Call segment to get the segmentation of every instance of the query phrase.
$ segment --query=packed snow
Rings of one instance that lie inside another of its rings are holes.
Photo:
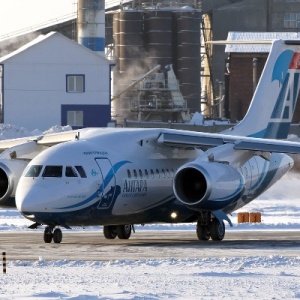
[[[65,260],[55,261],[46,261],[38,252],[36,261],[7,261],[7,274],[0,274],[0,299],[91,299],[130,299],[134,300],[147,299],[255,299],[291,299],[300,298],[300,251],[298,256],[267,255],[263,256],[252,255],[232,258],[224,256],[217,257],[175,259],[171,257],[164,259],[150,259],[99,261],[69,261],[67,252]],[[300,230],[300,191],[299,187],[300,175],[294,172],[290,172],[281,179],[277,184],[241,210],[251,212],[262,212],[262,223],[237,224],[237,212],[230,216],[234,224],[233,229],[226,226],[227,230]],[[0,209],[0,232],[30,230],[26,228],[30,223],[21,216],[16,210]],[[180,224],[176,226],[162,225],[146,226],[138,230],[194,230],[194,225],[184,225]],[[14,129],[10,127],[9,131],[0,135],[12,138]],[[48,131],[53,132],[69,129],[56,127]],[[221,242],[219,251],[224,251]],[[36,135],[41,133],[36,132],[28,135]],[[18,137],[22,136],[20,129]]]

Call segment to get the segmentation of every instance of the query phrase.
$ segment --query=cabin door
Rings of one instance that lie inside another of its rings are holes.
[[[109,159],[105,158],[95,158],[96,162],[100,170],[100,175],[101,173],[100,180],[101,180],[99,188],[100,193],[99,196],[100,198],[99,203],[97,208],[100,209],[106,209],[110,207],[112,203],[115,198],[116,186],[116,180],[114,171],[110,162]]]

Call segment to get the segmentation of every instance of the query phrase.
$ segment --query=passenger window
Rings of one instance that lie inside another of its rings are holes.
[[[41,171],[42,167],[41,165],[32,165],[29,169],[25,176],[26,177],[38,177]]]
[[[174,177],[174,170],[172,169],[170,170],[171,176],[172,177]]]
[[[158,179],[160,176],[159,170],[157,168],[156,171],[156,175]]]
[[[127,174],[128,178],[131,178],[131,173],[129,169],[127,169]]]
[[[134,168],[133,172],[135,180],[136,178],[137,180],[137,172]]]
[[[62,177],[62,173],[63,167],[61,166],[46,166],[42,175],[44,177]]]
[[[165,178],[165,171],[166,170],[162,169],[162,177]]]
[[[148,171],[149,170],[145,169],[145,175],[147,179],[149,176]]]
[[[67,166],[65,172],[65,176],[68,177],[78,177],[76,172],[73,168],[72,166]]]
[[[166,174],[169,179],[170,176],[169,169],[166,169]]]
[[[154,177],[154,173],[153,169],[150,170],[151,176],[153,179]]]
[[[139,170],[139,174],[140,178],[143,178],[142,170],[140,168]]]
[[[76,169],[81,177],[82,178],[87,178],[86,173],[82,166],[75,166]]]

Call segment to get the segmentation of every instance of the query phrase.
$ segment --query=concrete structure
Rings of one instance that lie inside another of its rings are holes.
[[[64,36],[56,32],[52,32],[46,35],[41,36],[8,55],[1,57],[0,62],[0,93],[3,114],[1,122],[25,127],[30,130],[37,128],[45,130],[54,125],[70,125],[74,128],[102,126],[106,126],[111,119],[110,92],[110,73],[112,65],[110,61]]]

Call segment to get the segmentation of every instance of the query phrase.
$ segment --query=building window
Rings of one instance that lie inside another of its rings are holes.
[[[284,18],[284,28],[300,28],[300,13],[285,13]]]
[[[81,93],[85,92],[85,76],[83,75],[67,75],[67,92],[70,93]]]
[[[71,126],[83,126],[83,111],[67,111],[67,124]]]

